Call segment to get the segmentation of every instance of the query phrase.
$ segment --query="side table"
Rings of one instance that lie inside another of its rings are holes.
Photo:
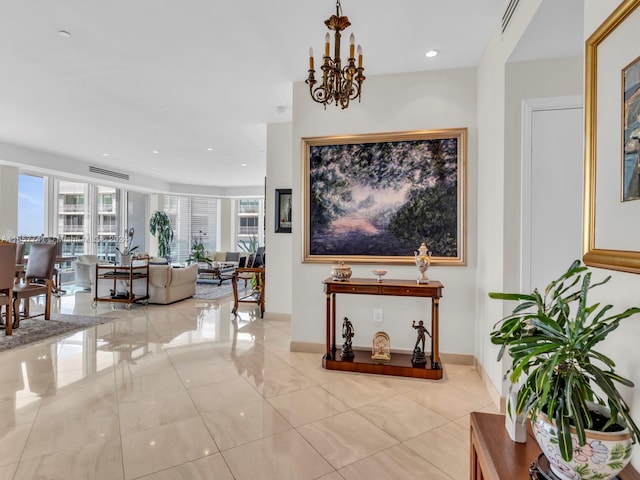
[[[532,478],[530,474],[530,468],[541,452],[529,425],[526,443],[517,443],[512,441],[508,434],[504,425],[505,419],[504,414],[492,414],[477,412],[471,412],[470,476],[471,480],[523,480]],[[629,464],[619,475],[619,480],[640,480],[640,474]]]

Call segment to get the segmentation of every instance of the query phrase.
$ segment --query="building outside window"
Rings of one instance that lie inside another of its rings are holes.
[[[86,225],[86,220],[88,217],[88,202],[86,201],[88,196],[88,184],[84,183],[59,180],[57,190],[58,194],[58,219],[57,223],[59,240],[63,242],[62,253],[63,256],[73,256],[85,253]]]
[[[240,251],[255,251],[258,246],[264,245],[264,199],[252,198],[250,199],[237,199],[236,245]]]

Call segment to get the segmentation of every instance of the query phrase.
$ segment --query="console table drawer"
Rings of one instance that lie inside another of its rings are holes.
[[[404,296],[429,297],[434,297],[433,293],[423,287],[399,286],[382,286],[381,292],[383,295]]]
[[[379,287],[376,285],[354,285],[347,283],[344,284],[332,284],[327,286],[328,290],[327,294],[328,293],[341,293],[364,294],[379,294]]]

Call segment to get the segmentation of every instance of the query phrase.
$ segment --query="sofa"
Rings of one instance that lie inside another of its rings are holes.
[[[170,265],[156,265],[150,264],[149,293],[149,303],[158,304],[168,304],[191,297],[195,295],[198,270],[197,265],[192,265],[185,267],[177,268]]]
[[[196,283],[198,272],[197,264],[178,268],[167,264],[156,264],[149,262],[149,296],[148,303],[155,304],[169,304],[194,296],[196,291]],[[134,281],[133,291],[136,296],[144,296],[146,286],[145,281],[140,278]],[[107,281],[101,281],[99,285],[99,297],[109,296],[109,292],[113,286],[111,282]],[[125,281],[117,280],[116,287],[117,291],[128,291],[129,287]],[[95,296],[95,283],[92,277],[91,288],[91,295]],[[134,266],[139,261],[133,261]]]

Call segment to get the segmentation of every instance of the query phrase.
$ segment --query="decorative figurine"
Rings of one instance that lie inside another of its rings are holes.
[[[418,325],[416,325],[415,320],[412,323],[412,327],[417,330],[417,339],[414,348],[413,352],[412,363],[417,364],[422,364],[426,363],[425,346],[426,336],[432,337],[429,333],[422,320],[419,321]],[[421,348],[419,345],[421,342]]]
[[[391,357],[390,350],[390,340],[389,335],[384,332],[380,331],[375,334],[373,338],[372,347],[372,355],[371,357],[373,361],[380,362],[384,363],[390,361]]]
[[[431,259],[431,252],[427,248],[425,242],[422,242],[418,250],[414,252],[415,262],[420,274],[419,278],[417,280],[417,284],[425,284],[430,282],[426,276],[426,270],[430,267]]]
[[[345,340],[342,346],[341,358],[351,359],[354,358],[354,355],[352,347],[352,339],[355,333],[352,324],[348,318],[344,316],[342,331],[342,336]]]

